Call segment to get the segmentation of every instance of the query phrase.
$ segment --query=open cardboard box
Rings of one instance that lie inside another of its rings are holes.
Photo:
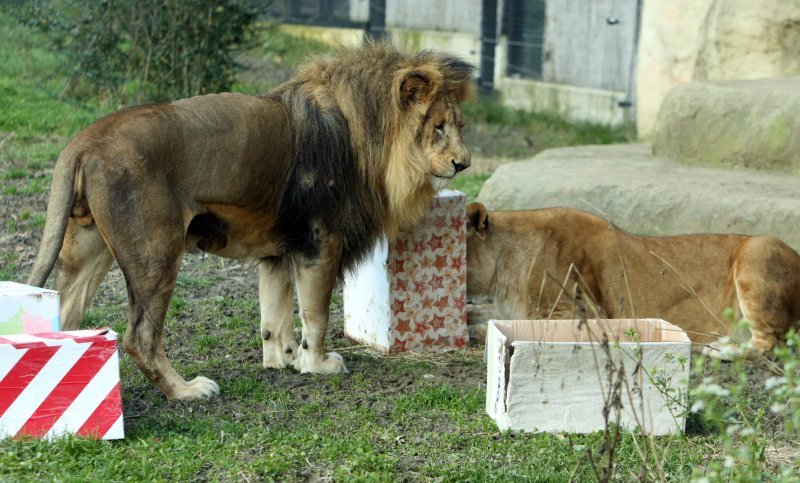
[[[490,321],[487,336],[487,386],[486,409],[501,429],[532,431],[587,433],[604,429],[605,423],[604,410],[616,384],[622,407],[617,415],[610,402],[609,420],[630,429],[639,428],[642,432],[655,435],[669,434],[684,431],[685,421],[682,412],[685,406],[688,383],[691,343],[685,332],[676,326],[660,319],[603,319],[581,322],[577,320],[552,320]],[[670,398],[663,392],[668,389]]]

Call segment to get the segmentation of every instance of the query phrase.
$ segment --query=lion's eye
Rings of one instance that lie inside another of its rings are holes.
[[[441,134],[445,133],[444,132],[445,124],[443,121],[435,126],[436,131]]]

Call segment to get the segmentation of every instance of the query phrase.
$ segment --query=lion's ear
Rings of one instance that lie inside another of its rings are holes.
[[[486,232],[489,224],[488,213],[484,205],[478,202],[473,202],[468,205],[467,210],[467,230],[474,229],[476,233],[480,238],[485,239],[486,237]]]
[[[430,72],[420,69],[416,69],[402,73],[402,77],[399,86],[401,102],[404,107],[408,107],[416,103],[426,103],[431,102],[436,92],[438,91],[440,82],[434,72]]]

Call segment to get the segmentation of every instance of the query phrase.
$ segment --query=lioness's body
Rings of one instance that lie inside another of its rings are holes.
[[[336,58],[319,58],[303,66],[293,78],[262,97],[233,94],[210,95],[123,110],[103,118],[75,135],[56,162],[42,245],[28,283],[42,285],[58,258],[57,289],[61,292],[63,328],[75,329],[113,260],[117,260],[128,286],[129,310],[124,347],[151,382],[172,399],[188,399],[216,394],[219,386],[203,376],[186,383],[165,356],[162,340],[163,325],[184,249],[199,249],[230,258],[259,258],[259,290],[264,367],[282,367],[291,364],[303,372],[346,372],[341,356],[323,351],[331,291],[339,275],[361,259],[381,235],[416,222],[430,205],[432,195],[470,162],[460,136],[463,119],[458,104],[469,94],[472,67],[454,57],[428,52],[406,55],[385,44],[369,44],[365,48],[343,51]],[[300,347],[293,335],[293,288],[297,293],[303,327]]]
[[[487,213],[482,205],[475,203],[468,207],[468,292],[471,296],[491,295],[502,319],[576,318],[580,315],[574,297],[576,283],[580,287],[589,317],[612,318],[662,318],[683,328],[694,343],[706,344],[730,333],[730,324],[721,317],[726,308],[736,308],[742,317],[751,323],[752,345],[757,352],[769,351],[800,317],[800,255],[776,238],[733,235],[692,235],[661,237],[635,236],[589,213],[569,208],[553,208],[525,211],[496,211]]]

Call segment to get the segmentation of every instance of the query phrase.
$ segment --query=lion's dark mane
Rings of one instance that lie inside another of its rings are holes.
[[[381,232],[382,224],[378,214],[364,195],[365,187],[351,142],[347,121],[340,110],[334,107],[319,108],[301,93],[292,90],[282,93],[278,99],[286,106],[295,127],[294,158],[280,205],[278,216],[278,224],[284,236],[286,247],[305,257],[313,258],[319,255],[318,235],[312,227],[311,220],[318,220],[332,233],[339,237],[343,245],[341,270],[351,269],[370,250]]]

